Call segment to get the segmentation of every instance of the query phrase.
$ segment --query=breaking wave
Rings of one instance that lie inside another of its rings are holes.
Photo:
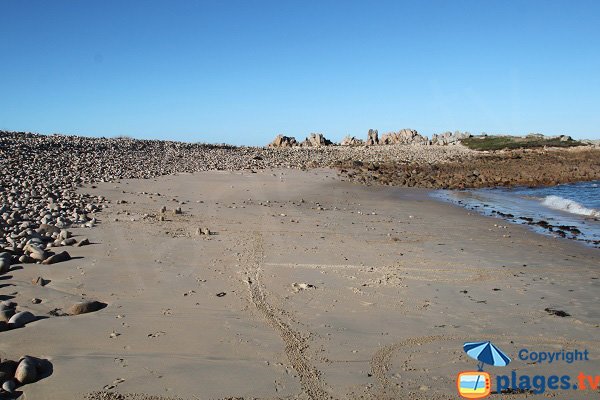
[[[590,208],[588,208],[580,204],[575,201],[558,196],[550,195],[545,197],[542,203],[543,205],[553,209],[564,211],[574,214],[596,217],[600,217],[600,211]]]

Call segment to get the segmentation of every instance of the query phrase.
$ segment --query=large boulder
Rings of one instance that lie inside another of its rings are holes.
[[[380,143],[385,144],[414,144],[425,145],[429,143],[428,138],[419,134],[416,130],[408,129],[403,129],[397,132],[392,132],[384,134],[381,138]]]
[[[298,144],[295,138],[293,137],[288,137],[280,134],[275,137],[275,139],[267,146],[272,148],[291,147],[295,146]]]
[[[379,144],[378,131],[373,129],[369,129],[367,138],[366,145],[374,145]]]
[[[345,146],[353,146],[362,145],[365,143],[360,139],[355,138],[357,137],[351,136],[347,136],[341,141],[340,145]]]
[[[311,133],[305,140],[301,145],[304,147],[318,147],[330,145],[332,144],[332,142],[324,137],[323,134],[317,133]]]
[[[432,136],[431,143],[433,145],[449,145],[458,144],[462,140],[466,139],[472,136],[470,133],[466,132],[455,131],[454,133],[448,131],[442,134],[435,134]]]

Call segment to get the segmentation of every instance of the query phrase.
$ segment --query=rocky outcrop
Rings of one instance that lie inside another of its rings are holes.
[[[318,147],[327,146],[332,144],[332,142],[324,137],[323,134],[317,133],[312,133],[304,140],[306,141],[302,142],[301,146],[306,147]]]
[[[397,132],[392,132],[382,135],[380,142],[382,144],[390,145],[393,144],[409,144],[428,145],[428,138],[421,135],[415,130],[409,129],[403,129]]]
[[[454,133],[448,131],[442,134],[435,134],[432,136],[431,143],[433,145],[451,145],[458,144],[462,140],[469,138],[472,136],[470,133],[466,132],[455,131]]]
[[[414,187],[449,189],[458,189],[505,186],[523,186],[556,185],[561,183],[600,180],[600,150],[593,147],[582,148],[547,150],[543,149],[527,150],[517,150],[480,154],[475,157],[460,157],[452,161],[432,163],[408,162],[401,160],[377,163],[364,163],[353,160],[340,163],[339,167],[342,173],[351,180],[359,183]],[[462,149],[458,146],[444,147],[440,146],[430,146],[421,150],[425,151]]]
[[[378,132],[377,130],[369,129],[367,138],[366,145],[374,145],[379,144]]]
[[[298,144],[295,138],[293,137],[288,137],[280,134],[276,136],[274,140],[268,145],[268,147],[273,148],[292,147],[297,145]]]
[[[345,146],[356,146],[363,145],[364,143],[364,141],[353,136],[347,136],[341,141],[340,145]]]

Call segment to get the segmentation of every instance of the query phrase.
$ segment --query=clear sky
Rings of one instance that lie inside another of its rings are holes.
[[[320,132],[337,141],[347,134],[365,138],[368,128],[379,129],[379,133],[411,127],[426,135],[450,130],[518,134],[530,133],[567,134],[577,138],[600,138],[600,1],[506,1],[392,1],[308,0],[122,1],[0,0],[0,129],[99,136],[129,135],[133,137],[264,145],[280,132],[302,139],[311,132]]]

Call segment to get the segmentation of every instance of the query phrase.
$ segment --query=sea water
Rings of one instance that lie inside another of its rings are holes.
[[[532,227],[535,231],[549,235],[571,239],[583,242],[589,245],[600,248],[600,181],[590,181],[558,185],[549,187],[531,187],[495,188],[460,190],[442,190],[434,192],[433,196],[453,203],[486,215],[499,217],[514,223],[526,224]]]

